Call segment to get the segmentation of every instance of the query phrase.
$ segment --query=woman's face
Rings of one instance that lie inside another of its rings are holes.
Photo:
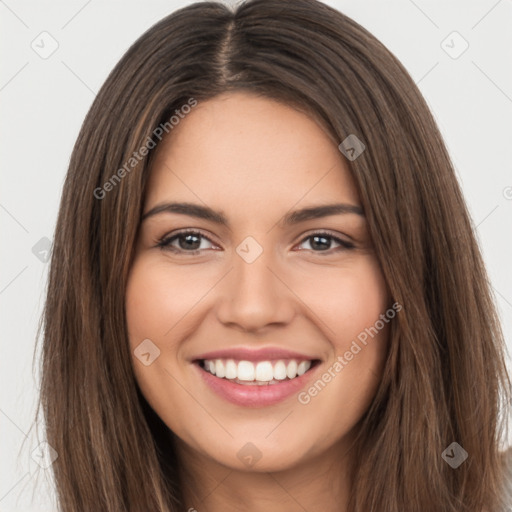
[[[360,206],[356,188],[337,146],[310,117],[280,103],[239,92],[223,95],[197,105],[173,130],[159,147],[152,165],[143,214],[153,211],[142,222],[126,294],[126,310],[133,366],[138,384],[146,400],[191,454],[232,468],[268,471],[288,468],[343,447],[369,405],[380,382],[387,346],[389,297]],[[347,205],[335,211],[308,214],[308,210],[329,205]],[[188,203],[188,208],[164,208],[170,203]]]

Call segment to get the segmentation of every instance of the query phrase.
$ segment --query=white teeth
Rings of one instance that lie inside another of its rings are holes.
[[[221,360],[216,360],[215,363],[215,373],[217,377],[221,378],[225,377],[225,366],[223,361]]]
[[[256,367],[255,376],[255,380],[260,381],[271,381],[274,377],[274,373],[271,361],[263,361],[257,363]]]
[[[300,376],[304,374],[310,367],[311,366],[311,362],[309,361],[301,361],[303,362],[299,363],[297,370],[297,374]]]
[[[226,373],[225,378],[230,379],[236,379],[237,377],[237,365],[232,359],[228,359],[226,363]]]
[[[287,373],[287,369],[283,361],[279,361],[275,364],[274,369],[274,378],[277,380],[284,380],[287,376],[286,371]]]
[[[298,366],[296,361],[295,360],[291,360],[288,364],[287,369],[287,375],[289,379],[294,378],[297,374],[297,368]]]
[[[255,377],[255,368],[253,363],[249,361],[241,361],[238,363],[237,374],[237,379],[245,381],[253,381]]]
[[[257,363],[250,361],[241,360],[241,361],[217,359],[215,360],[204,360],[204,369],[220,378],[225,378],[231,380],[236,380],[259,385],[272,384],[287,379],[292,379],[302,375],[310,369],[312,361],[308,360],[298,362],[294,359],[286,361],[282,360],[274,361],[261,361]]]

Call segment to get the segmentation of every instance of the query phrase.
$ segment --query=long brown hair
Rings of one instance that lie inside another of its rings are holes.
[[[347,164],[356,183],[380,264],[393,299],[404,306],[392,325],[388,359],[378,392],[360,424],[349,512],[469,512],[498,511],[503,505],[504,468],[499,454],[508,415],[510,382],[505,365],[504,343],[482,259],[450,158],[435,122],[416,85],[399,61],[373,36],[353,20],[316,0],[250,0],[234,10],[215,2],[196,3],[175,12],[154,25],[132,45],[108,77],[88,113],[74,148],[65,182],[55,233],[44,314],[41,396],[47,439],[59,456],[52,466],[61,511],[184,511],[176,453],[162,423],[139,392],[132,369],[124,307],[124,293],[141,215],[146,181],[154,150],[139,152],[174,113],[193,98],[197,103],[229,91],[245,91],[289,104],[316,118],[337,145],[353,134],[365,144],[365,152]],[[454,470],[441,455],[455,441],[470,455],[461,466]]]

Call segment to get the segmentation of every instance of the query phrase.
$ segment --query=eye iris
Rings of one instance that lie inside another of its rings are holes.
[[[192,234],[187,234],[185,235],[181,235],[178,237],[179,243],[179,245],[181,249],[190,249],[194,250],[199,248],[200,244],[200,238],[198,235]],[[180,243],[184,240],[187,242],[184,244]],[[194,245],[197,244],[197,247]]]
[[[320,235],[315,235],[310,238],[312,238],[311,247],[314,249],[328,249],[330,245],[330,241],[327,237]]]

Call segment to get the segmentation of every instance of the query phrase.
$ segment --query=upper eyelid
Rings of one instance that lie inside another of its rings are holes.
[[[188,234],[192,233],[193,234],[197,234],[211,242],[215,244],[214,240],[208,235],[204,234],[204,232],[197,228],[184,228],[184,229],[174,232],[174,231],[160,238],[160,240],[167,240],[172,239],[180,235]]]

